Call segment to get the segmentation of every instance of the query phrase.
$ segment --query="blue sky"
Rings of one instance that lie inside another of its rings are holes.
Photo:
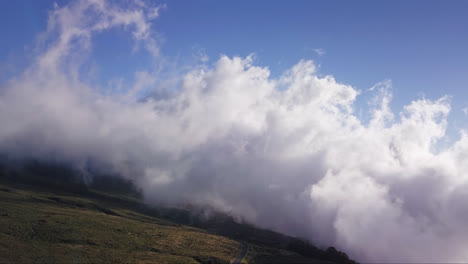
[[[467,120],[460,109],[468,106],[468,97],[465,92],[468,87],[468,30],[468,1],[294,1],[168,1],[165,8],[154,22],[154,29],[161,42],[161,51],[167,59],[181,64],[193,60],[194,54],[205,52],[212,61],[216,61],[221,54],[246,56],[252,53],[256,54],[256,64],[269,67],[274,77],[302,59],[313,59],[320,67],[319,73],[333,75],[338,81],[350,84],[363,92],[358,101],[366,99],[366,90],[378,82],[387,79],[392,79],[394,97],[392,106],[397,112],[410,101],[425,96],[434,100],[446,94],[453,95],[451,119],[457,119],[450,125],[463,127],[463,122]],[[47,11],[53,8],[54,1],[1,1],[0,6],[0,33],[3,37],[0,43],[1,80],[22,69],[33,55],[37,34],[46,29]],[[134,44],[127,34],[114,30],[95,36],[92,43],[94,47],[91,64],[98,67],[101,81],[118,78],[132,79],[134,69],[147,67],[152,64],[145,51],[127,52]],[[315,49],[321,49],[325,54],[319,55]],[[68,2],[57,1],[60,7]]]
[[[468,1],[180,1],[157,2],[100,0],[68,2],[32,1],[0,1],[0,143],[0,155],[63,162],[83,171],[96,167],[131,179],[142,189],[147,200],[156,203],[163,201],[179,205],[188,202],[215,209],[264,228],[310,239],[320,245],[334,245],[356,259],[372,263],[467,263],[468,175],[468,115],[468,97],[465,91],[468,83]],[[392,90],[370,88],[379,83],[390,84],[391,79]],[[399,119],[403,106],[408,111]],[[366,104],[374,98],[374,105]]]

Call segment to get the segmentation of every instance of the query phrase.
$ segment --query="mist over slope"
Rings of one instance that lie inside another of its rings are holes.
[[[305,236],[316,243],[336,246],[356,260],[374,262],[444,262],[467,261],[468,228],[467,185],[468,136],[462,130],[460,139],[445,149],[435,151],[436,145],[445,134],[450,107],[449,96],[434,100],[422,99],[411,102],[396,117],[389,107],[391,99],[391,82],[387,81],[374,86],[374,98],[368,107],[373,116],[369,122],[362,122],[352,110],[359,91],[355,87],[337,82],[331,75],[318,75],[314,61],[302,60],[277,78],[270,78],[269,68],[256,66],[253,58],[221,56],[215,64],[190,65],[189,70],[177,76],[180,85],[162,91],[155,72],[136,70],[137,83],[121,93],[105,93],[82,78],[83,54],[90,54],[93,36],[112,28],[127,31],[138,47],[146,49],[155,61],[163,61],[158,42],[152,31],[161,6],[152,6],[139,1],[122,7],[102,0],[73,2],[63,7],[56,6],[49,14],[48,27],[41,37],[41,51],[21,75],[15,76],[0,87],[0,153],[12,158],[30,158],[68,162],[85,172],[91,167],[121,175],[143,189],[146,200],[174,205],[185,204],[206,205],[257,225],[296,236]],[[140,99],[139,94],[146,86],[155,95]]]

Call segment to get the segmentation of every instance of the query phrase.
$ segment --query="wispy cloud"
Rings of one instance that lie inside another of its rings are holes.
[[[318,56],[322,56],[326,54],[325,50],[321,48],[314,48],[316,49],[312,49],[317,53]]]
[[[460,110],[466,115],[468,115],[468,107],[465,107]]]
[[[50,71],[55,71],[64,66],[64,58],[71,58],[71,52],[78,50],[82,53],[91,48],[91,35],[113,28],[122,28],[130,31],[137,45],[143,44],[146,49],[156,58],[159,54],[159,46],[156,39],[152,35],[150,30],[151,26],[151,21],[159,16],[159,10],[165,6],[150,6],[141,1],[129,5],[127,9],[123,9],[104,0],[96,0],[90,1],[80,0],[61,7],[55,4],[54,8],[50,13],[46,32],[42,35],[41,40],[48,42],[47,49],[38,59],[39,69]]]

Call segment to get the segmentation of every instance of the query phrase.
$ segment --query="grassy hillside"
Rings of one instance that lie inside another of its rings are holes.
[[[198,218],[186,210],[163,208],[153,208],[145,205],[133,191],[127,193],[120,188],[118,192],[90,189],[82,185],[60,189],[60,181],[51,185],[43,184],[24,184],[17,175],[27,175],[23,172],[9,173],[0,170],[0,263],[75,263],[90,262],[113,263],[229,263],[241,253],[241,240],[248,242],[248,252],[242,263],[322,263],[343,262],[343,253],[320,250],[300,240],[235,222],[227,216],[217,215],[208,220]],[[101,179],[100,186],[107,186],[102,181],[107,179]]]

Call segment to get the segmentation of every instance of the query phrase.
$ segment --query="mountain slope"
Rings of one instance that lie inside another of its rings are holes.
[[[84,187],[76,188],[68,186],[65,191],[56,187],[62,184],[55,182],[52,186],[23,184],[10,176],[0,173],[0,263],[64,263],[87,262],[120,263],[124,262],[139,263],[230,263],[238,257],[242,250],[241,241],[246,241],[248,245],[247,255],[243,258],[242,263],[313,263],[350,262],[341,252],[325,251],[316,248],[298,239],[289,237],[273,232],[256,228],[247,224],[240,224],[225,215],[215,214],[210,219],[203,219],[186,210],[169,208],[154,208],[143,203],[137,195],[120,193],[91,189]]]

